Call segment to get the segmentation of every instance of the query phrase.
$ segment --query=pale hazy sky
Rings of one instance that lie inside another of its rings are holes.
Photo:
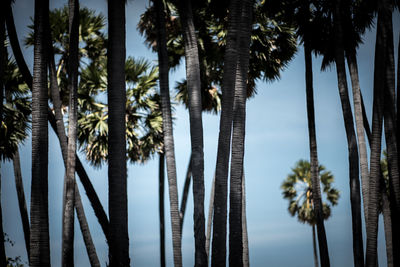
[[[247,214],[251,265],[276,267],[287,266],[309,267],[313,264],[311,227],[300,223],[287,212],[288,202],[282,198],[280,186],[298,159],[308,159],[308,134],[307,129],[303,50],[300,46],[297,55],[284,72],[278,82],[257,82],[258,94],[248,101],[246,135],[245,167],[247,194]],[[324,73],[319,72],[321,58],[314,58],[314,91],[319,161],[336,176],[334,186],[341,191],[340,204],[332,209],[332,217],[325,223],[332,266],[353,266],[347,146],[337,84],[335,67]],[[130,254],[132,264],[136,266],[159,266],[158,189],[158,157],[144,165],[128,165],[128,190]],[[49,126],[49,202],[51,253],[51,261],[54,266],[60,266],[61,246],[61,214],[64,168],[57,138]],[[4,230],[15,243],[12,247],[8,245],[5,250],[9,256],[19,255],[27,261],[11,163],[6,161],[1,167]],[[175,123],[174,132],[179,192],[181,194],[190,152],[189,120],[187,111],[180,105],[175,108]],[[156,63],[157,56],[147,49],[136,29],[139,16],[148,5],[148,1],[128,1],[126,10],[127,20],[127,56],[144,57]],[[364,37],[365,44],[360,47],[358,54],[361,87],[369,116],[372,110],[373,60],[374,53],[375,32],[371,31]],[[206,197],[205,207],[207,212],[211,182],[215,168],[219,122],[219,115],[204,114],[204,126]],[[80,183],[79,186],[90,228],[102,266],[108,261],[108,249],[100,227]],[[190,195],[183,230],[183,266],[193,266],[194,251],[193,224],[193,200]],[[28,31],[26,27],[33,15],[33,0],[15,0],[14,14],[19,37],[26,35]],[[107,166],[97,170],[85,163],[84,165],[107,212]],[[31,166],[31,142],[29,138],[20,149],[24,185],[29,210]],[[77,222],[75,223],[75,266],[90,266]],[[167,187],[165,192],[166,208],[166,245],[167,265],[172,267],[172,249]],[[384,239],[381,219],[379,231],[379,252],[380,266],[386,266]],[[81,1],[81,5],[94,9],[106,15],[106,1]],[[183,60],[182,66],[170,74],[170,87],[185,76]],[[399,14],[394,15],[396,58],[399,36]],[[24,51],[28,65],[32,66],[32,48]],[[50,1],[51,8],[62,6],[66,1]],[[79,156],[84,162],[84,154]]]

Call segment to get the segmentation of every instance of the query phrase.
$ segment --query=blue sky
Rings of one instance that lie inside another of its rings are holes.
[[[313,266],[311,228],[300,223],[289,215],[286,200],[282,199],[280,185],[298,159],[308,159],[308,134],[307,129],[303,50],[300,46],[297,55],[282,74],[278,82],[257,82],[258,94],[247,102],[245,167],[247,194],[247,213],[250,251],[250,262],[252,266]],[[317,136],[319,159],[335,176],[335,187],[341,191],[340,204],[332,209],[332,217],[325,223],[332,266],[351,266],[353,262],[347,151],[347,145],[337,85],[336,72],[334,66],[326,72],[319,72],[321,58],[314,58],[314,90]],[[131,262],[136,266],[157,266],[159,262],[158,205],[158,157],[143,165],[128,165],[128,200],[130,251]],[[61,247],[61,212],[64,169],[58,140],[49,127],[49,202],[51,253],[52,264],[57,267],[60,263]],[[19,215],[12,165],[9,161],[1,164],[2,188],[1,192],[3,213],[4,230],[16,244],[7,246],[6,251],[9,256],[19,255],[27,262],[24,245],[22,228]],[[182,106],[176,106],[174,132],[179,194],[181,194],[190,153],[189,114]],[[148,1],[128,1],[126,12],[127,22],[127,56],[144,57],[156,63],[157,56],[148,50],[136,29],[136,24]],[[219,115],[203,114],[206,200],[205,206],[208,211],[209,194],[215,166],[219,123]],[[358,52],[358,57],[361,86],[369,116],[372,110],[373,60],[374,53],[375,31],[365,34],[364,41]],[[105,239],[84,192],[79,183],[85,210],[101,264],[105,266],[108,257]],[[193,265],[194,243],[192,226],[193,200],[190,195],[183,230],[183,266]],[[17,0],[14,6],[14,14],[18,33],[21,39],[28,31],[29,17],[33,15],[33,1]],[[104,207],[107,212],[107,167],[96,169],[84,164]],[[20,148],[23,180],[29,209],[31,166],[31,142],[29,138]],[[77,222],[75,223],[75,266],[88,266],[89,262]],[[166,233],[167,265],[172,267],[172,249],[167,187],[165,192],[166,214]],[[80,4],[107,15],[106,1],[87,0]],[[380,266],[386,266],[386,262],[382,221],[380,221],[379,238],[379,252]],[[185,76],[183,60],[181,67],[170,74],[170,86]],[[396,58],[400,25],[399,12],[394,15]],[[32,66],[32,49],[25,49],[24,54],[29,65]],[[51,8],[62,6],[66,1],[50,1]],[[79,157],[84,161],[84,154]]]

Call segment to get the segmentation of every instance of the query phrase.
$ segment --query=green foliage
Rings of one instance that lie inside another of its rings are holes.
[[[10,58],[8,58],[4,76],[6,94],[3,100],[3,108],[2,121],[0,131],[0,160],[12,159],[13,155],[18,148],[18,145],[25,140],[28,134],[29,128],[31,109],[31,102],[28,88],[24,82],[15,62]]]
[[[283,191],[282,193],[284,198],[289,200],[289,205],[288,209],[291,216],[297,215],[298,220],[303,223],[307,223],[311,225],[316,225],[316,220],[312,196],[311,175],[309,162],[301,159],[292,169],[292,173],[289,174],[282,184],[281,188]],[[322,204],[323,206],[323,215],[324,219],[328,219],[331,214],[331,206],[337,205],[340,194],[338,190],[331,186],[334,181],[334,178],[330,171],[327,171],[324,166],[319,165],[319,176],[322,186],[322,192],[326,199]]]

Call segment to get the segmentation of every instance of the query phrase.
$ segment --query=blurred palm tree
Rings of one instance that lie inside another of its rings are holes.
[[[312,228],[313,240],[314,262],[316,267],[319,266],[316,245],[315,227],[316,223],[316,217],[314,209],[314,205],[312,195],[313,194],[311,180],[310,163],[305,160],[299,160],[296,164],[292,171],[283,182],[281,186],[283,197],[289,200],[289,205],[288,209],[291,216],[296,216],[300,222],[309,224]],[[318,170],[319,178],[322,185],[322,190],[325,200],[326,201],[322,201],[323,219],[326,220],[331,216],[331,206],[336,206],[341,193],[335,188],[331,186],[334,181],[334,177],[330,171],[327,171],[323,165],[319,165]]]

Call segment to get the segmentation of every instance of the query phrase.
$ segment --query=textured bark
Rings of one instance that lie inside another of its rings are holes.
[[[50,266],[49,222],[48,213],[48,136],[47,113],[47,105],[48,98],[47,91],[46,54],[45,29],[45,22],[48,21],[48,15],[49,5],[48,0],[35,0],[34,28],[34,61],[33,72],[32,95],[32,171],[31,194],[31,202],[30,214],[31,218],[30,241],[30,255],[29,264],[33,267],[43,267]]]
[[[364,205],[364,213],[365,221],[367,221],[368,194],[368,187],[369,173],[368,166],[367,149],[364,130],[363,114],[361,102],[361,91],[359,81],[358,69],[356,57],[354,53],[349,53],[351,54],[347,54],[347,58],[348,66],[350,74],[352,86],[353,98],[354,111],[356,124],[357,136],[359,152],[361,175],[362,198]],[[361,240],[361,248],[362,250],[362,237]]]
[[[155,7],[157,15],[157,42],[159,66],[159,77],[162,113],[164,144],[164,149],[166,158],[170,206],[170,211],[172,234],[174,265],[178,267],[182,266],[181,237],[178,195],[177,185],[175,156],[174,149],[173,130],[169,89],[168,72],[169,72],[167,48],[166,47],[166,31],[165,27],[166,21],[164,8],[162,0],[154,0]]]
[[[394,258],[393,251],[392,228],[392,223],[390,206],[389,199],[387,193],[387,188],[384,180],[383,175],[380,175],[380,187],[381,195],[382,207],[382,211],[384,223],[385,241],[386,245],[387,265],[387,267],[394,267],[393,256]]]
[[[212,183],[212,185],[210,195],[209,207],[208,212],[207,225],[206,240],[205,247],[207,255],[207,258],[209,261],[210,257],[210,243],[212,228],[212,224],[214,208],[214,204],[215,186],[215,174]]]
[[[182,233],[183,225],[185,214],[189,192],[190,185],[192,174],[192,170],[191,165],[192,167],[191,160],[192,162],[192,157],[190,157],[185,179],[183,191],[182,196],[180,211],[180,223],[181,235]]]
[[[369,195],[368,208],[368,220],[366,224],[367,231],[366,258],[366,267],[373,267],[377,266],[377,244],[378,222],[378,212],[379,190],[380,168],[381,143],[382,133],[383,111],[382,105],[383,99],[382,93],[384,86],[383,78],[384,64],[384,47],[382,20],[378,14],[377,33],[375,51],[374,76],[374,94],[373,107],[372,130],[371,146],[370,165]]]
[[[92,267],[100,267],[99,259],[98,258],[95,247],[93,242],[88,224],[81,199],[80,196],[79,190],[77,185],[76,183],[74,184],[75,188],[74,192],[75,194],[75,208],[77,216],[77,218],[79,222],[82,234],[85,245],[90,263]]]
[[[319,267],[318,257],[316,244],[316,240],[315,225],[312,225],[312,230],[313,246],[313,251],[314,261],[314,265],[315,267]]]
[[[4,81],[3,79],[4,75],[3,75],[5,67],[5,60],[6,58],[4,46],[5,36],[5,32],[4,9],[4,4],[3,2],[1,6],[0,17],[0,72],[0,102],[1,100],[0,107],[0,126],[2,125],[2,121],[3,103]],[[0,237],[3,241],[0,245],[0,266],[6,266],[6,257],[4,243],[4,238],[5,238],[3,230],[2,210],[1,201],[1,190],[0,192]],[[0,176],[0,191],[1,189],[1,174]]]
[[[244,175],[243,170],[245,139],[246,106],[247,88],[247,82],[249,67],[250,41],[250,36],[252,23],[253,7],[253,0],[241,1],[241,9],[239,29],[238,35],[239,55],[237,66],[234,95],[233,114],[232,145],[230,188],[229,237],[229,266],[243,266],[243,253],[242,202],[242,179]]]
[[[108,29],[109,37],[107,50],[108,58],[107,64],[108,82],[107,92],[108,102],[108,116],[109,134],[108,139],[109,161],[108,175],[109,189],[109,217],[110,223],[109,232],[110,236],[109,251],[109,262],[111,267],[120,266],[129,266],[130,262],[129,253],[128,220],[127,197],[127,179],[126,156],[126,127],[125,120],[126,106],[125,73],[126,40],[125,33],[125,1],[121,0],[114,1],[108,0]]]
[[[360,189],[359,172],[359,164],[357,142],[356,134],[355,134],[353,117],[350,102],[347,84],[344,54],[344,43],[342,25],[341,8],[341,1],[337,0],[335,6],[334,18],[335,50],[335,59],[339,93],[340,97],[348,146],[349,168],[350,197],[352,217],[353,247],[353,255],[354,265],[360,267],[364,266],[364,260],[362,234],[361,203]],[[352,72],[356,66],[352,65]],[[355,123],[360,123],[357,119]],[[360,134],[358,138],[363,138]],[[359,105],[357,108],[356,112],[358,112]],[[353,78],[351,82],[355,82]],[[354,83],[353,86],[357,86]],[[357,94],[355,100],[357,100]]]
[[[13,160],[13,164],[15,180],[17,194],[20,214],[23,228],[25,242],[27,254],[29,259],[30,252],[29,254],[30,234],[30,227],[26,201],[25,196],[22,177],[21,171],[19,151],[18,150],[14,153]]]
[[[400,222],[400,176],[398,150],[396,137],[396,133],[395,80],[394,46],[393,39],[393,32],[392,17],[393,7],[391,1],[383,0],[377,14],[381,16],[383,27],[383,35],[385,50],[384,55],[385,61],[384,72],[384,104],[383,104],[385,140],[386,140],[388,158],[387,156],[389,179],[390,203],[392,211],[392,220],[393,222],[392,235],[394,255],[394,266],[400,266],[400,230],[398,226]]]
[[[194,211],[193,215],[194,225],[195,253],[195,266],[207,266],[207,255],[205,249],[205,226],[204,203],[204,163],[202,113],[201,83],[200,76],[200,70],[199,55],[192,10],[191,1],[180,0],[179,10],[183,31],[185,47],[186,71],[188,93],[190,126],[191,144],[191,162],[193,181],[193,191]],[[182,221],[181,228],[182,230]]]
[[[74,214],[75,186],[76,188],[75,179],[76,152],[77,132],[77,98],[78,76],[78,71],[79,61],[78,56],[79,34],[79,4],[78,0],[69,0],[69,48],[68,67],[67,71],[68,77],[69,101],[69,108],[68,139],[67,162],[65,188],[65,192],[63,204],[63,217],[62,240],[62,266],[74,266]]]
[[[244,172],[243,170],[242,185],[242,221],[243,241],[243,267],[249,267],[249,255],[248,236],[247,225],[246,206],[246,200],[245,181],[245,177]]]
[[[316,219],[318,238],[319,250],[321,266],[330,266],[329,256],[325,230],[323,216],[321,196],[320,183],[318,172],[318,161],[317,148],[315,124],[314,106],[313,89],[312,64],[311,52],[306,39],[304,43],[306,71],[306,89],[307,111],[309,138],[311,173],[312,195],[314,206],[314,210]]]
[[[213,232],[212,247],[212,266],[226,266],[226,261],[227,203],[227,183],[229,163],[231,135],[232,129],[233,110],[234,92],[236,76],[236,70],[238,59],[238,44],[237,35],[240,19],[240,5],[241,1],[235,0],[231,0],[229,6],[228,25],[226,49],[224,59],[224,69],[222,85],[222,103],[218,145],[216,169],[215,195],[214,200]]]
[[[159,157],[159,213],[160,235],[160,265],[161,267],[165,267],[166,266],[165,253],[165,226],[164,205],[164,193],[165,169],[165,161],[164,154],[160,152]]]

